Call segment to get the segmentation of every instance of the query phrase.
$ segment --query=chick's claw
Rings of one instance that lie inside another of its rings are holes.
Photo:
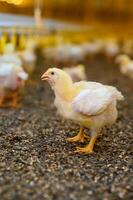
[[[90,138],[90,137],[84,134],[84,139],[89,140]]]
[[[73,142],[71,143],[75,142],[79,142],[78,141],[84,142],[84,138],[80,138],[77,134],[77,136],[71,138],[67,138],[68,143],[69,142]]]
[[[82,153],[89,154],[93,153],[93,150],[91,148],[85,147],[76,147],[76,150],[73,152],[78,153]]]
[[[80,142],[84,143],[86,140],[87,139],[88,141],[89,137],[88,136],[84,134],[82,135],[77,134],[79,135],[76,136],[71,138],[67,138],[67,141],[70,142]]]

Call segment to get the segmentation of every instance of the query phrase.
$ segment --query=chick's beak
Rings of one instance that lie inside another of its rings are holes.
[[[49,78],[49,76],[47,72],[45,72],[41,77],[42,80],[48,80]]]

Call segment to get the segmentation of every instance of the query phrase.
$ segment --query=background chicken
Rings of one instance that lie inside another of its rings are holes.
[[[116,106],[117,100],[123,100],[122,94],[114,87],[104,85],[99,83],[82,81],[81,82],[73,83],[72,80],[68,74],[62,70],[55,68],[49,68],[42,76],[42,80],[47,80],[51,86],[54,91],[55,95],[55,104],[59,112],[63,117],[71,120],[80,125],[80,130],[77,136],[67,139],[71,142],[75,142],[79,141],[83,142],[87,138],[83,132],[83,128],[86,127],[91,130],[91,138],[89,143],[86,147],[82,148],[77,148],[76,152],[92,153],[94,145],[98,135],[103,127],[106,125],[111,125],[116,122],[117,116],[117,110]]]
[[[27,73],[28,72],[30,74],[34,71],[35,67],[36,60],[37,58],[36,59],[35,49],[36,45],[34,41],[32,40],[27,40],[26,44],[26,48],[24,50],[20,51],[17,52],[17,54],[20,58],[22,61],[23,67]]]
[[[0,56],[0,62],[3,63],[12,63],[16,65],[22,66],[22,62],[20,58],[16,53],[15,50],[15,46],[11,43],[7,43],[4,48],[4,51],[3,55]]]
[[[80,65],[74,66],[70,68],[64,68],[63,70],[67,72],[71,77],[74,82],[84,80],[86,80],[87,76],[86,78],[85,67],[85,66],[81,64]]]
[[[124,55],[120,55],[116,58],[116,62],[120,64],[120,69],[121,73],[133,79],[133,60],[131,60],[129,56],[122,54]]]
[[[84,50],[83,50],[82,46],[78,45],[69,45],[67,50],[69,50],[67,52],[69,60],[71,60],[71,62],[75,64],[75,63],[83,61],[85,54]]]
[[[84,43],[82,46],[84,53],[87,58],[89,57],[90,58],[94,58],[92,57],[98,54],[103,52],[104,42],[101,40],[94,40],[96,41],[87,42],[89,43]]]
[[[108,60],[110,60],[116,56],[117,56],[120,50],[119,46],[117,42],[118,41],[112,40],[111,41],[107,41],[105,42],[104,51],[106,56]]]
[[[17,99],[19,90],[23,87],[25,82],[28,78],[28,74],[25,72],[21,66],[13,64],[14,63],[0,63],[0,107],[3,107],[5,99],[12,99],[11,107],[17,107]]]
[[[83,61],[85,57],[85,53],[84,49],[81,45],[69,44],[70,43],[66,44],[62,43],[60,44],[59,44],[55,47],[48,47],[43,50],[43,55],[44,53],[45,57],[53,61],[55,62],[53,63],[62,63],[60,64],[64,63],[66,64],[70,63],[75,65],[78,61],[79,62]]]
[[[122,53],[126,54],[127,55],[132,56],[133,52],[133,41],[131,39],[127,39],[129,40],[124,41],[122,48]]]

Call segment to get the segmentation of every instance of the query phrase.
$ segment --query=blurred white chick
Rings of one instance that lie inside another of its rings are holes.
[[[84,54],[85,56],[83,49],[80,45],[68,45],[67,51],[68,59],[73,62],[78,62],[83,60],[84,58]]]
[[[91,42],[85,43],[84,42],[83,47],[85,55],[91,55],[92,56],[102,52],[103,50],[103,41],[99,40],[96,40]]]
[[[0,62],[3,63],[14,63],[16,65],[22,66],[22,62],[18,55],[16,55],[15,50],[15,48],[13,44],[12,43],[8,43],[7,45],[6,43],[4,50],[4,54],[0,56]]]
[[[23,66],[24,70],[30,74],[34,71],[35,67],[36,60],[36,56],[34,52],[35,51],[29,50],[25,49],[27,50],[22,51],[17,53],[17,56],[18,54],[21,59],[23,64]]]
[[[43,51],[44,55],[46,59],[49,59],[56,63],[61,62],[66,62],[68,59],[67,50],[67,46],[63,44],[60,44],[54,47],[46,47]]]
[[[122,54],[124,55],[119,55],[116,59],[116,61],[119,65],[120,63],[120,69],[121,73],[133,79],[133,59],[132,61],[128,55],[126,55]]]
[[[25,72],[21,66],[13,64],[14,63],[0,63],[0,107],[4,107],[4,100],[7,98],[12,99],[12,102],[11,106],[13,107],[17,107],[17,99],[19,90],[24,86],[25,82],[28,78],[28,74]]]
[[[82,61],[84,57],[84,53],[83,50],[80,45],[63,44],[60,44],[55,47],[49,47],[44,49],[44,54],[46,57],[47,58],[52,60],[56,63],[61,63],[70,62],[75,63],[79,61]]]
[[[68,73],[71,77],[74,83],[75,82],[83,80],[86,80],[87,79],[85,70],[85,66],[81,64],[79,64],[79,65],[68,68],[63,68],[64,71]]]
[[[49,47],[45,47],[42,51],[43,54],[45,59],[53,60],[53,59],[55,56],[55,47],[51,47],[47,46]]]
[[[32,40],[28,39],[26,43],[26,46],[25,50],[21,51],[18,51],[17,54],[21,59],[22,61],[24,70],[30,74],[34,71],[35,67],[36,60],[37,58],[35,53],[35,49],[36,45]]]
[[[112,59],[113,58],[118,54],[120,50],[119,46],[116,41],[107,41],[105,42],[104,51],[108,59]]]
[[[58,45],[56,48],[55,46],[55,50],[54,55],[53,53],[55,63],[62,62],[67,62],[68,58],[68,52],[67,54],[68,50],[68,46],[64,44],[62,44]]]
[[[92,153],[95,142],[102,128],[107,125],[111,125],[116,122],[117,116],[117,110],[116,105],[118,100],[123,100],[122,94],[114,87],[104,85],[99,83],[82,81],[81,82],[73,83],[71,77],[67,73],[62,70],[55,68],[50,68],[41,76],[42,80],[47,80],[51,86],[54,91],[55,95],[55,104],[57,108],[59,113],[65,118],[69,119],[80,125],[80,130],[77,136],[67,139],[71,142],[75,142],[79,141],[84,142],[86,137],[83,131],[84,127],[91,129],[91,138],[89,143],[86,147],[82,148],[77,148],[76,152]]]

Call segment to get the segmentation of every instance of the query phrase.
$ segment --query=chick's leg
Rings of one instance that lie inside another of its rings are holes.
[[[80,148],[82,147],[77,147],[77,150],[74,152],[79,153],[84,153],[88,154],[93,152],[93,148],[97,138],[97,136],[93,136],[90,141],[88,145],[86,147]]]
[[[4,103],[5,97],[4,96],[0,96],[0,108],[3,108],[4,107]]]
[[[18,103],[18,92],[16,91],[15,90],[12,94],[12,100],[11,107],[16,108],[20,106]]]
[[[26,83],[26,85],[35,85],[36,82],[34,80],[28,79]]]
[[[83,133],[83,129],[84,128],[80,127],[80,131],[79,132],[75,137],[69,138],[68,137],[67,141],[72,142],[79,142],[77,141],[81,142],[85,142],[85,139],[88,139],[89,137]]]

